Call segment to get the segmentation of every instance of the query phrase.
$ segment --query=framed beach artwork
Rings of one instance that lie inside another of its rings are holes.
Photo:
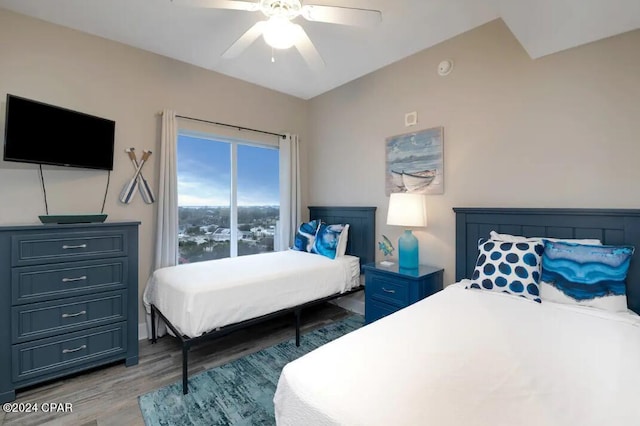
[[[404,192],[424,194],[443,194],[444,190],[443,151],[443,126],[390,137],[386,139],[386,195],[397,192]]]

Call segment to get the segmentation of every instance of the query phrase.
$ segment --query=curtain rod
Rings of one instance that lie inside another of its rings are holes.
[[[260,133],[276,136],[281,137],[279,138],[285,139],[286,135],[282,134],[265,131],[246,127],[223,123],[212,121],[196,118],[185,116],[180,115],[176,115],[177,118],[179,118],[211,124],[227,127],[234,128],[238,130],[242,130]]]

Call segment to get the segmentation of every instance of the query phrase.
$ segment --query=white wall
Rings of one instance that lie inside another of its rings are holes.
[[[309,101],[304,101],[137,49],[5,11],[0,10],[0,132],[4,127],[4,94],[13,93],[116,120],[116,156],[106,208],[110,220],[137,220],[142,222],[140,238],[140,293],[151,271],[155,209],[139,200],[125,207],[116,198],[133,171],[123,149],[131,147],[156,151],[145,173],[157,192],[159,118],[156,113],[166,107],[183,114],[277,132],[291,131],[302,135],[303,204],[308,205],[377,205],[378,239],[383,233],[395,241],[402,230],[385,225],[388,198],[384,193],[385,137],[436,126],[445,126],[445,194],[428,197],[429,227],[416,233],[420,240],[422,262],[446,267],[445,282],[454,281],[454,206],[593,207],[640,207],[640,191],[634,186],[640,175],[636,162],[640,155],[640,30],[532,61],[500,19],[384,68]],[[0,162],[0,224],[36,223],[45,210],[36,166]],[[47,167],[45,171],[50,213],[96,212],[101,206],[106,172]],[[445,78],[437,76],[436,65],[446,57],[455,60],[454,72]],[[418,127],[404,128],[404,113],[418,111]]]
[[[138,195],[131,205],[123,205],[118,200],[119,191],[132,175],[132,165],[123,150],[133,146],[139,153],[145,149],[154,151],[149,165],[144,167],[144,173],[157,194],[159,151],[159,112],[164,108],[175,109],[179,114],[276,132],[300,133],[304,161],[304,145],[307,123],[307,102],[206,70],[110,41],[19,15],[0,9],[0,134],[4,135],[5,95],[9,93],[116,120],[115,162],[105,209],[110,221],[125,220],[141,221],[139,285],[141,293],[151,271],[155,224],[156,205],[145,205]],[[107,177],[107,172],[55,167],[44,167],[50,214],[96,213],[100,211]],[[37,216],[45,212],[37,166],[0,161],[0,225],[39,223]],[[51,135],[51,143],[65,135]]]
[[[501,20],[497,20],[310,100],[309,167],[309,205],[377,205],[377,238],[384,234],[396,242],[402,229],[385,225],[388,198],[385,194],[385,137],[444,125],[445,193],[427,197],[429,226],[419,232],[421,262],[445,267],[445,283],[454,281],[454,206],[585,207],[639,208],[640,150],[640,30],[532,61]],[[438,62],[448,58],[455,60],[455,68],[448,77],[440,77],[436,73]],[[418,111],[418,126],[404,128],[404,113]]]

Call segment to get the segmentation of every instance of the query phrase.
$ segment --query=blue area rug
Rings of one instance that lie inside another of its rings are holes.
[[[300,348],[295,346],[295,339],[284,342],[199,374],[189,379],[189,394],[183,396],[181,381],[139,397],[139,403],[146,426],[165,425],[275,425],[273,398],[282,368],[289,362],[328,342],[359,328],[364,324],[364,318],[359,315],[353,315],[302,336]]]

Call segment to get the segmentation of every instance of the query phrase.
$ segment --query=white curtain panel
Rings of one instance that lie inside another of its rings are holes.
[[[295,232],[301,220],[301,198],[300,177],[299,154],[299,140],[298,135],[292,134],[287,134],[285,138],[281,138],[279,150],[280,156],[280,221],[278,231],[278,245],[277,250],[286,250],[292,246]]]
[[[178,261],[178,202],[177,179],[177,143],[178,127],[175,111],[165,109],[162,113],[162,118],[160,164],[160,181],[158,199],[158,214],[156,236],[156,245],[154,269],[176,265]]]
[[[177,265],[178,261],[178,209],[177,186],[177,145],[178,125],[175,111],[165,109],[162,113],[162,118],[160,156],[160,165],[159,188],[157,202],[158,211],[157,218],[154,270],[165,267]],[[147,292],[150,287],[149,282],[151,278],[150,276],[143,295],[143,303],[146,312],[145,321],[146,319],[147,338],[151,339],[152,335],[151,331],[150,298]],[[157,316],[156,322],[157,338],[167,334],[166,324]]]

